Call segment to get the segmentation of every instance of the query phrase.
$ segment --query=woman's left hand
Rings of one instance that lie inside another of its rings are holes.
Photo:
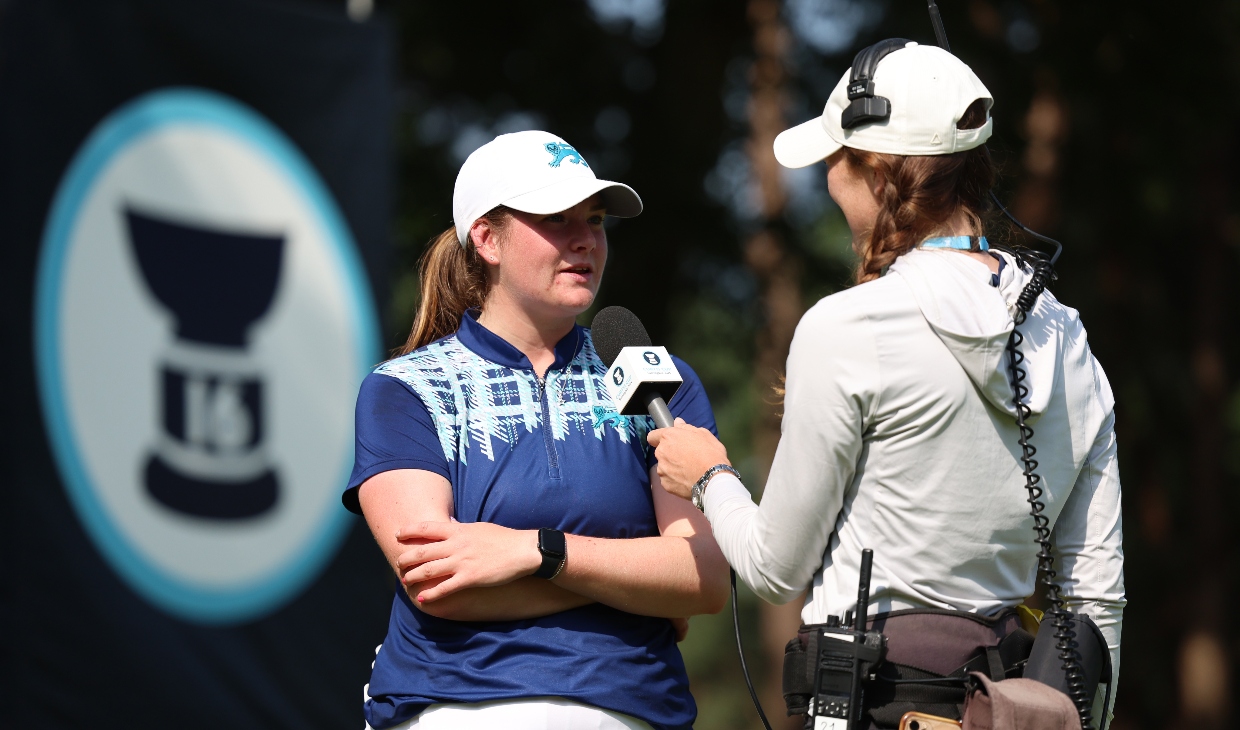
[[[397,541],[409,547],[398,557],[397,564],[405,586],[433,581],[416,596],[418,603],[430,602],[465,588],[498,586],[532,574],[541,566],[542,558],[537,546],[537,531],[512,529],[489,523],[421,522],[398,531]]]
[[[690,499],[693,485],[713,466],[720,464],[730,464],[725,447],[709,430],[693,426],[678,418],[673,428],[657,429],[648,434],[648,443],[655,448],[655,455],[658,461],[657,471],[665,491],[685,499]]]

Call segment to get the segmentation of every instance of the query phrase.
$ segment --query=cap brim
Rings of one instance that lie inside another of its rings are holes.
[[[602,194],[608,215],[625,218],[637,216],[643,209],[642,201],[633,189],[624,184],[587,177],[578,177],[559,182],[503,201],[503,205],[523,212],[541,215],[556,213],[569,209],[596,194]]]
[[[838,151],[843,145],[830,137],[825,130],[819,116],[799,125],[786,130],[777,136],[773,144],[775,157],[780,164],[788,168],[803,168],[823,160]]]

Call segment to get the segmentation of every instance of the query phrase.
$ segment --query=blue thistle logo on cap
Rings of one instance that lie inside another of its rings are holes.
[[[544,144],[545,150],[553,155],[554,159],[548,165],[552,167],[559,167],[565,159],[574,164],[580,164],[588,168],[590,166],[584,160],[574,147],[566,143],[553,143]]]

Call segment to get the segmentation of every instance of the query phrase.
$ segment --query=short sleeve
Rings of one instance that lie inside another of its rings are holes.
[[[714,414],[705,390],[695,371],[684,361],[673,355],[673,360],[682,378],[682,384],[667,406],[674,418],[681,418],[691,425],[710,430],[713,434],[718,435]],[[647,449],[647,464],[649,468],[657,463],[653,449]]]
[[[398,469],[419,469],[432,472],[450,479],[448,467],[432,417],[422,401],[404,382],[387,375],[372,372],[363,382],[359,391],[355,413],[355,462],[348,484],[342,496],[343,505],[353,513],[361,514],[357,488],[369,478],[383,472]]]

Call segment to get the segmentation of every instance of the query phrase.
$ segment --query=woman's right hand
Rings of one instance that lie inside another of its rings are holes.
[[[694,484],[712,467],[719,464],[730,464],[726,448],[709,430],[693,426],[678,418],[674,427],[654,430],[648,434],[648,443],[654,448],[657,461],[657,473],[666,491],[684,499],[689,499]]]
[[[467,588],[499,586],[534,573],[542,565],[542,556],[537,547],[537,531],[512,529],[486,522],[468,523],[426,521],[414,524],[400,530],[396,536],[397,541],[409,548],[398,556],[396,567],[405,586],[427,583],[415,596],[419,604],[430,602]]]

